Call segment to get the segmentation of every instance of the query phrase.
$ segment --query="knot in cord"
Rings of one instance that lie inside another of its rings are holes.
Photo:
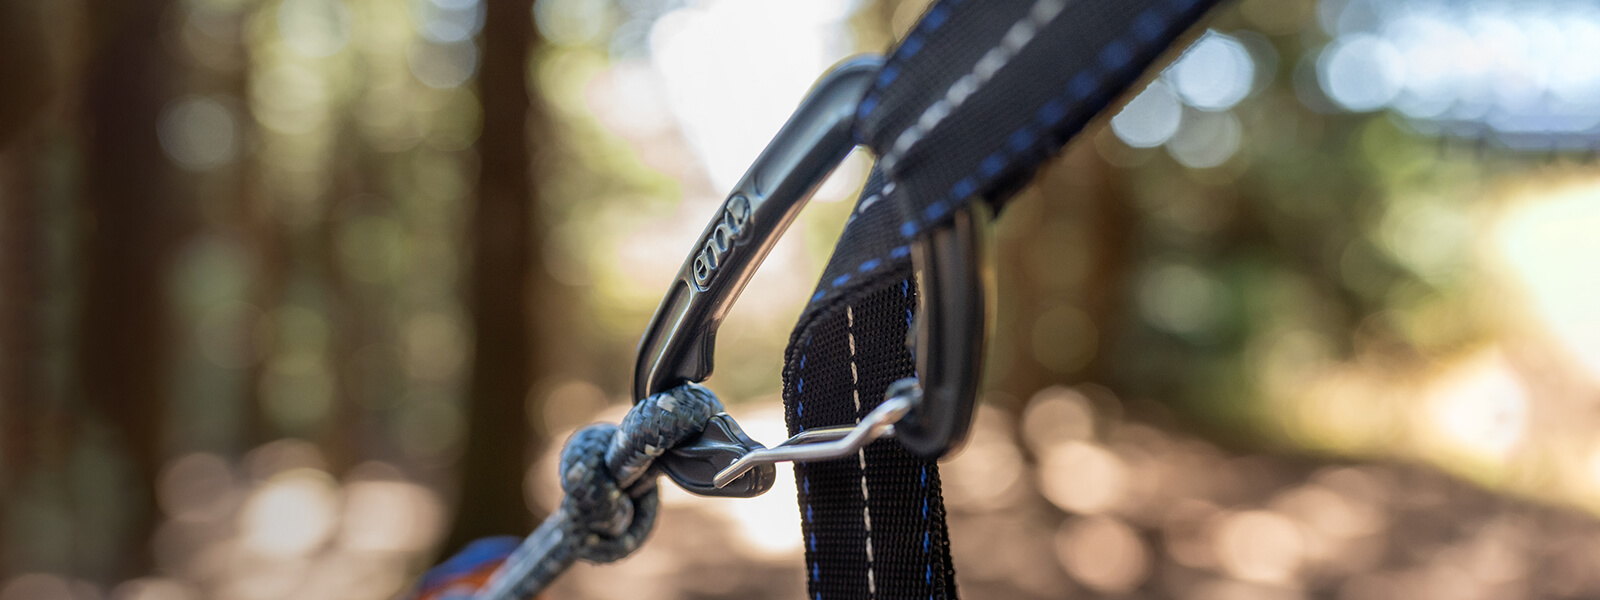
[[[651,531],[659,506],[659,494],[650,467],[654,459],[677,445],[700,434],[711,417],[724,410],[714,395],[706,388],[690,383],[649,397],[635,405],[619,425],[597,424],[582,428],[569,439],[560,455],[560,477],[565,496],[560,510],[568,515],[565,531],[578,541],[575,557],[594,562],[613,562],[633,552]]]

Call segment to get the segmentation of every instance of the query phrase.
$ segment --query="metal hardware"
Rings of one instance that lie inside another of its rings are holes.
[[[814,429],[800,433],[774,448],[752,450],[716,475],[714,484],[726,486],[748,471],[759,466],[790,461],[799,462],[839,458],[851,455],[876,440],[896,435],[896,425],[921,404],[922,392],[915,379],[903,379],[892,384],[886,394],[888,398],[853,426],[842,426]]]
[[[957,450],[966,442],[982,375],[989,314],[986,298],[994,284],[986,256],[989,206],[981,200],[968,202],[966,207],[956,212],[950,225],[930,230],[912,246],[912,257],[918,276],[921,299],[912,345],[921,387],[922,405],[896,425],[895,437],[911,452],[927,459],[935,459]]]
[[[720,472],[725,472],[725,456],[747,456],[751,453],[765,451],[763,446],[749,437],[732,417],[724,412],[713,416],[706,428],[694,442],[680,446],[669,454],[675,460],[658,460],[661,470],[686,490],[701,495],[735,497],[755,497],[770,489],[775,482],[776,472],[772,469],[753,472],[751,477],[716,479]]]
[[[975,201],[957,211],[949,226],[935,228],[912,243],[912,263],[917,271],[923,306],[917,310],[917,324],[907,340],[916,361],[918,377],[892,382],[881,404],[854,426],[826,427],[801,432],[775,448],[750,451],[717,474],[716,485],[727,485],[756,467],[786,461],[822,461],[847,456],[884,437],[894,437],[911,452],[933,460],[962,447],[973,420],[989,319],[987,295],[994,284],[985,258],[990,205]]]
[[[716,475],[714,484],[726,485],[753,468],[778,462],[822,460],[846,457],[882,437],[896,437],[909,451],[932,460],[962,447],[969,429],[982,370],[988,315],[986,296],[992,282],[984,257],[989,214],[987,204],[975,202],[957,212],[950,226],[935,229],[913,243],[913,261],[919,276],[922,303],[910,341],[919,376],[891,383],[885,394],[886,400],[855,425],[821,428],[802,432],[774,448],[752,450]]]
[[[636,363],[633,393],[636,401],[683,383],[703,381],[712,374],[715,334],[737,297],[817,186],[854,149],[853,122],[857,106],[883,63],[879,57],[848,60],[823,77],[747,172],[705,230],[671,286],[641,340]],[[687,442],[658,459],[663,471],[688,491],[710,495],[748,497],[765,492],[776,477],[770,464],[746,472],[736,485],[712,486],[714,475],[749,452],[763,447],[741,434]]]
[[[892,432],[913,454],[936,459],[965,442],[981,374],[987,318],[986,289],[988,285],[983,249],[988,213],[984,202],[971,202],[955,212],[952,223],[921,233],[911,246],[923,304],[912,339],[920,381],[898,382],[881,406],[855,426],[806,432],[770,450],[745,436],[731,417],[720,413],[705,435],[673,449],[657,461],[663,472],[688,491],[704,495],[750,497],[766,492],[775,480],[774,462],[831,458],[846,455]],[[633,390],[636,401],[685,382],[702,382],[712,374],[716,331],[736,299],[817,186],[855,146],[852,127],[856,107],[883,62],[879,57],[848,60],[823,77],[741,180],[698,240],[642,337],[637,357]]]

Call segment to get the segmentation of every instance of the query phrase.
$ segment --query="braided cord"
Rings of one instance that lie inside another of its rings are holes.
[[[714,395],[705,388],[691,383],[649,397],[635,405],[619,425],[598,424],[585,427],[569,438],[560,455],[560,478],[565,497],[559,509],[552,514],[509,556],[487,587],[477,593],[476,600],[524,600],[538,593],[578,559],[600,563],[618,561],[638,548],[652,529],[659,507],[659,495],[651,465],[656,458],[674,447],[699,435],[711,418],[724,410]]]

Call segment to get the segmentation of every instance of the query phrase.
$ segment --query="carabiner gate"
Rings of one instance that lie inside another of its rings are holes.
[[[913,258],[922,277],[924,307],[915,333],[920,387],[913,382],[892,387],[890,400],[857,426],[807,432],[771,450],[750,439],[727,413],[718,414],[700,438],[672,450],[655,462],[685,490],[710,496],[753,497],[771,488],[775,478],[774,461],[826,459],[846,454],[892,431],[912,451],[927,457],[938,457],[963,441],[971,415],[981,363],[985,316],[980,242],[982,211],[959,210],[954,225],[921,235],[913,245]],[[883,64],[879,56],[846,60],[821,79],[723,203],[676,277],[640,342],[632,391],[636,401],[683,384],[703,382],[712,372],[716,332],[742,290],[812,193],[856,145],[852,131],[857,106]]]

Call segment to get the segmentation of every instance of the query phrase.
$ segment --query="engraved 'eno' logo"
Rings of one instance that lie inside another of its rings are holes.
[[[748,199],[741,195],[734,195],[724,206],[720,220],[703,242],[700,250],[694,257],[692,271],[695,286],[701,291],[705,291],[716,275],[718,267],[723,263],[745,232],[745,227],[751,215]]]

